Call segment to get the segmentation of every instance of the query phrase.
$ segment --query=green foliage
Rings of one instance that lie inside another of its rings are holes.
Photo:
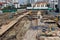
[[[26,5],[29,7],[31,7],[31,4],[29,3]]]
[[[5,10],[16,9],[13,5],[12,6],[8,6],[3,8],[2,10]]]
[[[27,7],[30,7],[32,5],[28,3],[29,4],[24,5],[20,5],[21,7],[19,8],[23,9]]]
[[[47,4],[47,7],[50,7],[50,4]]]
[[[8,6],[6,7],[5,7],[1,10],[4,12],[16,12],[18,10],[13,6]]]

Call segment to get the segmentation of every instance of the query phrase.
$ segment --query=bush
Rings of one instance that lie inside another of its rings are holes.
[[[50,4],[47,4],[47,7],[50,7]]]
[[[16,9],[13,4],[12,6],[8,6],[3,8],[3,10],[5,10]]]
[[[25,5],[20,5],[21,7],[19,8],[23,9],[27,7],[30,7],[31,5],[32,4],[27,4]]]

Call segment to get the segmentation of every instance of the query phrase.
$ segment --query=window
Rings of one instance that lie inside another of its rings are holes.
[[[44,7],[43,3],[41,6],[42,7]]]

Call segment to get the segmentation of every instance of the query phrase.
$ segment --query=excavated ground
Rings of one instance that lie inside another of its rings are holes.
[[[18,23],[16,24],[3,35],[0,37],[0,40],[22,40],[22,39],[26,32],[29,28],[31,24],[30,19],[29,21],[28,17],[22,17],[24,18],[20,19]]]
[[[13,20],[14,20],[19,16],[24,14],[22,13],[28,12],[25,10],[21,11],[20,11],[16,13],[4,13],[0,14],[0,27],[3,25],[5,25],[9,23]]]

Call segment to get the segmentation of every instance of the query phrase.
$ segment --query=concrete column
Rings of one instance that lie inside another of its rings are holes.
[[[37,8],[37,3],[36,6]]]
[[[20,8],[20,4],[18,4],[18,8]]]
[[[35,5],[31,4],[32,7]]]
[[[17,4],[14,4],[16,8],[17,8]]]
[[[41,8],[41,5],[40,6]]]
[[[41,8],[41,3],[40,6]]]
[[[46,7],[46,4],[44,4],[44,7]]]

